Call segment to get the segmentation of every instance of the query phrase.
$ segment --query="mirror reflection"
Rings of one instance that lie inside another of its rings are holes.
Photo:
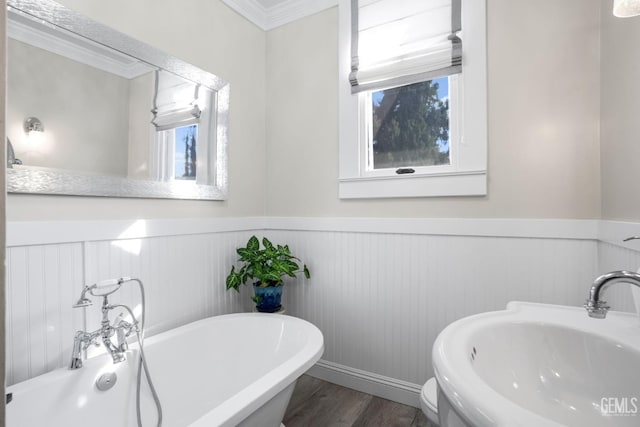
[[[224,155],[224,141],[218,139],[218,127],[224,125],[219,116],[226,113],[216,87],[180,75],[151,62],[142,60],[80,35],[32,16],[32,11],[19,10],[11,0],[8,16],[8,75],[7,135],[12,144],[7,147],[20,162],[10,162],[9,189],[17,191],[11,182],[64,178],[66,188],[16,192],[43,192],[57,194],[74,194],[146,197],[223,198],[226,178],[216,164]],[[141,181],[146,188],[141,195],[128,192],[115,195],[110,187],[137,187],[132,180]],[[148,190],[150,183],[172,184],[159,193]],[[204,197],[198,186],[214,187],[217,195]],[[72,189],[74,179],[78,184],[94,188]],[[189,64],[180,63],[178,68],[188,70]],[[170,57],[165,62],[175,63],[181,61]],[[124,46],[135,44],[130,40],[125,40]],[[54,3],[44,0],[42,7]],[[127,37],[117,33],[120,40]],[[92,177],[105,177],[92,181]]]

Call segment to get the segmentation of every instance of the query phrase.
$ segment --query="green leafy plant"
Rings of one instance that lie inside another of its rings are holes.
[[[237,270],[234,265],[226,279],[226,288],[238,291],[240,286],[250,280],[257,286],[263,287],[284,285],[283,276],[295,278],[298,273],[302,272],[306,278],[310,278],[310,273],[308,268],[304,263],[300,269],[301,260],[291,254],[288,245],[273,245],[265,236],[262,240],[263,249],[260,246],[260,242],[256,236],[252,236],[244,247],[239,248],[235,251],[240,256],[239,261],[244,264]]]

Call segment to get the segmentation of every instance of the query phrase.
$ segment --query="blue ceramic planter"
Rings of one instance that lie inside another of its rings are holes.
[[[272,313],[280,310],[282,306],[281,301],[283,286],[274,286],[262,287],[254,285],[254,293],[256,297],[259,297],[260,302],[256,304],[256,309],[260,312]]]

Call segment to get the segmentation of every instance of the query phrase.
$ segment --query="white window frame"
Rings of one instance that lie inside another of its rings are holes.
[[[412,167],[417,175],[431,174],[456,173],[459,163],[459,151],[461,110],[459,107],[462,103],[460,88],[460,78],[459,74],[449,75],[449,153],[450,163],[445,165],[438,165],[417,167],[409,164],[391,168],[371,169],[368,164],[373,156],[371,140],[373,111],[371,95],[375,91],[362,92],[358,94],[359,122],[359,131],[358,140],[360,152],[360,166],[361,176],[366,178],[379,177],[397,177],[396,170],[400,167]]]
[[[487,194],[487,134],[486,45],[486,0],[462,0],[462,20],[463,72],[457,77],[458,85],[450,85],[450,98],[455,96],[450,105],[451,137],[450,147],[451,165],[419,168],[412,174],[397,175],[394,168],[368,172],[366,167],[367,133],[367,121],[365,115],[370,108],[366,104],[370,94],[352,95],[348,77],[351,70],[351,23],[350,0],[339,0],[339,195],[340,199],[365,198],[463,196],[479,196]]]

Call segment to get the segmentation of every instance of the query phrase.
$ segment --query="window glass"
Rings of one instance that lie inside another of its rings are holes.
[[[371,111],[370,116],[371,128],[368,140],[368,160],[367,169],[372,170],[390,168],[450,165],[449,82],[448,77],[440,78],[374,92],[370,94]]]
[[[194,124],[187,126],[179,127],[175,129],[174,155],[175,179],[184,180],[196,180],[197,151],[196,148],[198,124]]]

